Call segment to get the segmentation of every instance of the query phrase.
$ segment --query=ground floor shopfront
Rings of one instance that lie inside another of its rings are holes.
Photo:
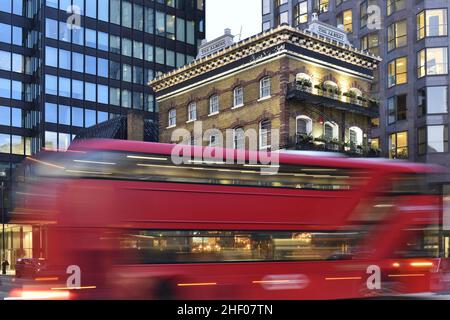
[[[42,248],[44,247],[43,242],[45,239],[42,227],[37,226],[10,224],[5,224],[4,228],[0,224],[0,243],[1,257],[8,261],[9,265],[8,270],[14,270],[17,259],[26,258],[43,258],[43,252]]]

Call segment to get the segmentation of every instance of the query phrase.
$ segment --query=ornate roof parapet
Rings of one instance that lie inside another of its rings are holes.
[[[374,70],[381,61],[381,58],[366,51],[360,50],[348,44],[309,30],[302,30],[293,28],[287,25],[282,25],[274,29],[256,35],[234,44],[221,50],[196,60],[182,67],[169,72],[158,77],[149,83],[155,92],[167,89],[178,84],[237,61],[243,58],[250,57],[268,50],[272,48],[277,48],[273,54],[280,54],[287,50],[284,46],[289,45],[305,49],[312,53],[318,53],[341,60],[357,67],[361,67],[370,70]],[[277,50],[280,48],[284,50]]]

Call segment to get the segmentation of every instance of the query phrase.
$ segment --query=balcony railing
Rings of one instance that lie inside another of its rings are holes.
[[[338,153],[342,153],[352,157],[380,157],[381,152],[366,145],[359,145],[352,143],[343,143],[339,141],[335,140],[328,140],[324,138],[315,138],[301,134],[296,134],[295,136],[290,138],[287,148],[293,150],[315,151],[334,152]]]
[[[311,87],[313,86],[311,84],[305,85],[304,83],[295,82],[288,84],[287,98],[301,100],[316,104],[322,104],[326,106],[333,107],[343,110],[347,110],[353,112],[361,113],[371,117],[375,117],[379,116],[379,106],[376,100],[365,97],[358,97],[349,92],[347,93],[343,93],[338,90],[329,89],[325,89],[320,86]]]

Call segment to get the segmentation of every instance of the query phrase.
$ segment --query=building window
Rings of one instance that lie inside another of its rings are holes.
[[[417,15],[417,38],[418,40],[422,39],[426,37],[430,37],[447,36],[448,32],[447,19],[447,9],[435,9],[431,10],[425,10]]]
[[[377,5],[377,4],[376,0],[366,0],[362,2],[360,6],[360,27],[362,28],[367,26],[368,19],[369,15],[369,11],[368,10],[370,5]]]
[[[328,12],[329,8],[329,0],[315,0],[315,6],[314,6],[316,10],[320,13]]]
[[[176,126],[176,109],[174,108],[172,109],[170,109],[168,113],[168,125],[169,127],[173,127]]]
[[[289,15],[288,11],[285,11],[280,13],[278,18],[279,22],[278,20],[278,25],[285,24],[289,24]]]
[[[323,132],[323,138],[327,141],[339,140],[339,130],[337,124],[330,122],[326,122],[324,123]]]
[[[426,76],[440,75],[448,73],[448,50],[445,46],[440,48],[427,48],[422,50],[418,52],[418,78]]]
[[[209,100],[209,114],[212,115],[219,113],[219,97],[216,93],[215,95],[211,96]]]
[[[215,134],[212,134],[210,137],[209,146],[212,147],[219,147],[220,145],[220,140],[219,135]]]
[[[399,85],[407,83],[408,76],[407,73],[407,57],[401,57],[389,62],[388,67],[388,86],[389,88],[395,86],[395,85]]]
[[[344,11],[338,15],[337,20],[337,25],[343,25],[346,32],[351,33],[353,32],[353,25],[352,14],[352,10],[346,10]]]
[[[378,33],[372,33],[361,38],[361,49],[364,50],[368,51],[374,54],[375,55],[379,55],[379,38]]]
[[[427,153],[443,153],[448,152],[448,125],[433,125],[431,126],[423,127],[418,129],[418,151],[419,155],[423,155]]]
[[[238,127],[238,128],[233,129],[233,145],[234,149],[242,150],[245,149],[245,133],[243,128],[242,127]]]
[[[265,15],[270,13],[271,12],[270,3],[271,5],[271,0],[263,0],[262,5],[262,14]]]
[[[388,107],[388,124],[392,124],[398,121],[405,120],[406,120],[407,116],[407,96],[408,95],[404,94],[403,95],[399,95],[394,97],[389,98],[387,103]]]
[[[271,128],[271,124],[270,120],[264,120],[260,122],[259,127],[259,145],[260,149],[267,149],[271,147],[270,142],[271,138],[270,136]]]
[[[408,132],[404,131],[406,132],[400,132],[391,134],[389,137],[389,157],[392,159],[408,159]]]
[[[402,47],[407,45],[407,19],[400,21],[394,23],[389,26],[387,31],[388,33],[388,51],[392,50],[396,48]]]
[[[306,1],[302,1],[297,4],[294,9],[294,22],[295,26],[309,22],[308,21],[308,2]]]
[[[332,128],[331,124],[325,124],[324,127],[324,138],[329,141],[331,141],[333,138],[333,126]]]
[[[262,26],[262,31],[266,31],[270,29],[271,27],[271,22],[269,21],[265,22],[264,22]]]
[[[447,125],[434,125],[432,126],[428,126],[427,131],[427,139],[428,145],[427,149],[428,153],[439,153],[448,152],[448,129]]]
[[[239,107],[244,105],[244,94],[243,87],[241,86],[239,86],[234,89],[234,107]]]
[[[188,121],[193,121],[197,120],[197,106],[195,102],[191,102],[188,106]]]
[[[362,129],[358,127],[351,127],[349,130],[349,141],[351,145],[357,146],[361,146],[363,145],[364,135]]]
[[[448,106],[447,108],[448,100],[448,86],[436,86],[434,87],[428,87],[418,90],[418,116],[422,116],[428,114],[444,114],[448,112]]]
[[[269,98],[271,95],[271,79],[270,77],[266,77],[260,80],[260,99],[267,98]]]
[[[402,10],[406,8],[406,0],[387,0],[387,15],[389,16],[395,12]]]
[[[298,116],[296,119],[296,131],[297,135],[308,135],[312,134],[313,121],[312,120],[310,117],[305,116],[301,115],[303,116]]]
[[[418,153],[419,155],[423,155],[426,154],[427,150],[427,144],[426,131],[426,127],[422,127],[418,129]]]

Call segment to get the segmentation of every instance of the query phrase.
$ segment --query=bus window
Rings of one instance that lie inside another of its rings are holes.
[[[407,234],[405,239],[407,239],[404,243],[399,246],[400,250],[396,251],[395,255],[399,258],[434,258],[439,257],[439,232],[437,226],[436,228],[418,229],[411,229],[401,231]]]
[[[326,191],[346,191],[365,182],[367,178],[363,173],[341,168],[313,167],[282,164],[276,167],[278,172],[268,175],[261,174],[261,164],[254,165],[250,164],[228,164],[224,162],[210,161],[193,161],[186,165],[174,165],[169,156],[149,154],[127,154],[119,152],[91,152],[83,153],[73,152],[61,154],[51,154],[44,160],[34,160],[39,175],[44,176],[79,178],[90,179],[127,180],[153,182],[166,182],[200,184],[226,185],[256,187],[317,190]]]
[[[195,263],[218,262],[253,262],[276,261],[303,261],[351,259],[351,255],[355,250],[361,235],[357,233],[320,232],[261,232],[247,231],[243,232],[231,231],[135,231],[125,234],[120,242],[120,248],[129,263],[151,264],[156,263]]]

